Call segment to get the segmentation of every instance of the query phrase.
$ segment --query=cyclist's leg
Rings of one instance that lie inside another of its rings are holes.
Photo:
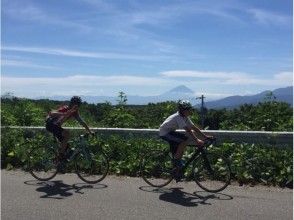
[[[166,136],[160,136],[160,138],[167,142],[168,142],[168,143],[170,147],[170,152],[171,152],[173,157],[177,150],[177,147],[178,143],[177,143],[172,140],[171,141],[168,135],[164,135]]]
[[[178,144],[176,154],[175,152],[174,158],[180,160],[182,157],[188,143],[188,141],[186,140]]]
[[[186,146],[188,143],[186,135],[178,132],[173,131],[171,132],[170,132],[164,136],[160,137],[164,140],[167,141],[170,145],[171,151],[173,155],[174,161],[174,165],[177,166],[181,166],[182,162],[181,159]]]
[[[176,145],[176,150],[174,156],[174,158],[180,160],[182,158],[183,154],[184,151],[188,143],[188,138],[185,134],[178,132],[173,131],[168,134],[168,138],[170,139],[171,143],[172,144]]]
[[[62,129],[61,136],[62,137],[61,140],[61,149],[60,153],[63,154],[66,152],[68,145],[69,136],[69,132],[68,130]]]
[[[46,126],[47,131],[51,132],[52,133],[54,137],[56,137],[60,144],[58,159],[61,160],[63,159],[65,151],[67,148],[67,144],[69,137],[69,132],[61,127],[62,126],[57,125],[53,123],[47,123]]]
[[[65,130],[59,126],[58,125],[55,129],[55,131],[54,135],[58,140],[60,144],[60,146],[57,158],[58,166],[57,168],[59,172],[63,173],[67,172],[65,170],[65,166],[66,162],[67,162],[65,153],[67,148],[67,144],[69,137],[69,132]]]
[[[187,143],[188,138],[186,135],[179,132],[173,131],[172,131],[167,134],[163,136],[161,136],[162,139],[166,141],[170,144],[171,151],[173,154],[174,158],[179,159],[181,158],[184,150],[188,142]]]

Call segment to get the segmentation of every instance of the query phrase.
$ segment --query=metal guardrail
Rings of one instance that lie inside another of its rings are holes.
[[[209,134],[215,136],[219,142],[224,143],[240,143],[259,144],[263,144],[270,145],[278,147],[283,147],[287,146],[293,147],[293,132],[282,132],[260,131],[237,131],[215,130],[202,130],[205,134]],[[108,135],[111,134],[119,134],[124,136],[127,135],[133,135],[147,137],[158,137],[158,129],[144,129],[122,128],[90,128],[99,133]],[[36,127],[14,126],[2,126],[1,130],[6,128],[13,129],[23,129],[30,130],[28,129],[39,130],[45,130],[45,127]],[[84,127],[64,127],[65,129],[74,130],[84,130]],[[179,131],[184,132],[183,130]]]

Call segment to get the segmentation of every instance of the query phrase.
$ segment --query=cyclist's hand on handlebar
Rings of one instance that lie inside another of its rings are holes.
[[[207,134],[206,139],[206,140],[210,140],[213,141],[217,139],[213,136],[208,136]]]
[[[216,138],[212,136],[206,136],[208,137],[204,140],[206,145],[209,145],[215,142],[216,140]]]
[[[94,137],[96,133],[95,132],[90,130],[89,132],[89,136],[90,135]]]
[[[203,148],[205,143],[205,142],[199,139],[196,141],[196,146],[199,148]]]

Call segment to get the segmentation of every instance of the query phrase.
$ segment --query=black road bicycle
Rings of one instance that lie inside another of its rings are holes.
[[[195,150],[194,151],[180,171],[183,175],[189,167],[191,169],[190,164],[192,164],[192,171],[191,176],[197,184],[204,190],[210,192],[218,192],[224,190],[230,183],[231,175],[231,171],[229,162],[220,152],[216,151],[213,145],[215,143],[215,139],[211,140],[206,140],[203,148],[200,148],[193,146]],[[152,186],[157,187],[162,187],[168,185],[175,177],[175,168],[173,168],[172,157],[170,150],[152,150],[143,155],[141,162],[141,173],[142,177],[146,183]],[[186,174],[185,177],[189,177]]]
[[[101,146],[89,146],[88,140],[89,134],[84,134],[86,135],[81,135],[77,138],[69,142],[69,145],[71,149],[71,155],[67,155],[67,159],[60,161],[58,159],[59,144],[44,144],[40,146],[34,146],[32,150],[29,152],[28,159],[28,169],[32,176],[37,179],[43,181],[47,181],[55,177],[59,170],[59,168],[69,164],[70,163],[74,163],[76,173],[80,179],[87,183],[93,184],[102,181],[106,176],[108,172],[109,168],[109,161]]]

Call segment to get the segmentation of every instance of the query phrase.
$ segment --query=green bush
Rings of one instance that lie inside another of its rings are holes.
[[[245,184],[252,183],[252,184],[261,183],[268,185],[292,186],[293,180],[293,152],[292,148],[284,148],[282,149],[273,147],[248,144],[228,144],[224,143],[214,149],[214,150],[224,154],[230,159],[233,176],[233,180],[237,181],[241,184]],[[145,152],[147,152],[151,149],[165,149],[169,147],[162,140],[143,137],[137,137],[131,134],[124,137],[117,135],[100,135],[91,139],[90,143],[93,149],[98,145],[104,149],[110,159],[110,173],[118,175],[138,176],[139,172],[140,160]],[[2,129],[2,133],[1,140],[2,144],[1,153],[1,162],[2,168],[6,168],[10,169],[15,168],[26,168],[27,152],[33,147],[39,145],[44,145],[53,144],[53,138],[46,133],[34,131],[26,132],[14,129]],[[185,153],[184,158],[188,157],[193,152],[189,148]],[[77,136],[80,131],[74,131],[72,135]]]
[[[250,144],[224,144],[224,149],[226,149],[227,154],[230,158],[232,171],[236,180],[241,184],[246,183],[261,183],[275,185],[286,186],[290,186],[293,182],[293,152],[292,148],[279,148],[271,146],[265,146]]]
[[[261,102],[256,105],[246,104],[231,110],[227,109],[215,110],[213,109],[205,110],[204,128],[216,130],[220,129],[225,130],[246,130],[285,131],[293,131],[293,108],[287,103],[268,100]],[[80,113],[83,119],[92,127],[115,127],[138,128],[158,128],[163,121],[170,115],[177,111],[177,103],[172,101],[138,106],[127,105],[127,97],[122,91],[118,97],[119,97],[117,106],[106,102],[95,105],[84,102],[80,109]],[[1,115],[2,125],[35,126],[44,126],[44,121],[47,114],[50,110],[57,108],[65,102],[46,100],[35,100],[12,98],[2,98]],[[200,124],[200,111],[195,109],[195,113],[190,117],[196,124]],[[73,120],[66,123],[65,126],[75,126],[78,124]]]

